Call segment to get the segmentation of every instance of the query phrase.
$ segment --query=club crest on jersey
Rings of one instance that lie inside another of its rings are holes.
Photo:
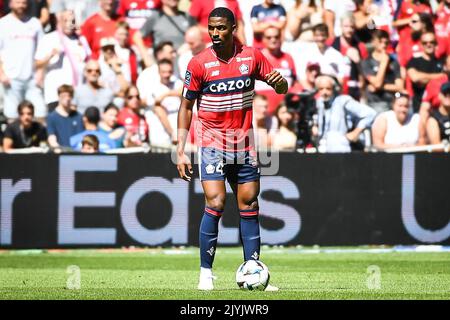
[[[189,86],[191,81],[192,75],[192,73],[191,72],[187,70],[185,76],[185,85],[188,86]]]
[[[242,75],[243,74],[248,74],[249,72],[249,66],[245,64],[242,64],[239,68],[239,69]]]

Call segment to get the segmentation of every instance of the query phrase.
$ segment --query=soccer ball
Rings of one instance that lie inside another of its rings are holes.
[[[269,285],[270,275],[268,267],[265,264],[258,260],[249,260],[242,263],[238,268],[236,274],[236,281],[238,285],[241,289],[248,290],[259,290],[263,291]]]

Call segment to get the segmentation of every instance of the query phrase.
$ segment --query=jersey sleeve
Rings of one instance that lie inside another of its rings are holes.
[[[197,99],[200,93],[202,84],[203,73],[203,69],[199,62],[193,58],[189,63],[186,71],[184,84],[183,91],[183,97],[189,100],[193,100]]]
[[[254,51],[255,59],[255,76],[257,80],[265,81],[265,76],[273,70],[273,67],[267,59],[260,51],[255,49]]]

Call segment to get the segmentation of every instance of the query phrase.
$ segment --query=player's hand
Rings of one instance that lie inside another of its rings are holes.
[[[273,70],[273,71],[266,75],[265,78],[266,82],[271,86],[273,86],[273,87],[278,84],[278,85],[282,84],[284,78],[282,76],[277,70]]]
[[[186,181],[190,182],[192,177],[193,172],[192,165],[189,159],[185,153],[181,153],[183,154],[178,154],[177,161],[177,169],[179,173],[180,178],[181,178]]]

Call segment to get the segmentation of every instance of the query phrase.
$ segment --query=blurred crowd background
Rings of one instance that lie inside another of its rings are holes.
[[[288,81],[290,89],[287,95],[278,95],[264,83],[256,82],[254,102],[254,130],[258,148],[303,152],[349,152],[426,150],[447,151],[450,134],[450,0],[142,0],[0,0],[0,100],[1,148],[3,152],[82,152],[171,151],[177,143],[176,124],[185,72],[190,59],[210,45],[207,27],[208,14],[214,7],[225,6],[232,10],[237,18],[236,41],[259,49]],[[195,134],[191,134],[188,148],[195,150]]]

